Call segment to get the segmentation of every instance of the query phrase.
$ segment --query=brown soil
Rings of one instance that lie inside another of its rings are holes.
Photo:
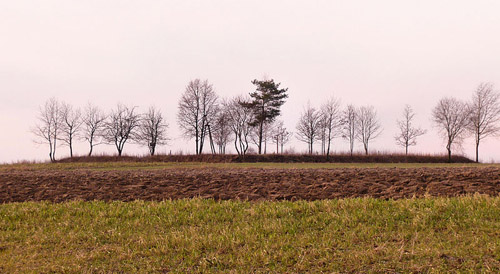
[[[420,197],[425,195],[438,196],[455,196],[478,193],[496,196],[500,194],[500,168],[494,167],[468,168],[372,168],[350,169],[220,169],[216,168],[137,170],[115,170],[111,171],[85,170],[66,171],[62,170],[10,170],[0,171],[0,203],[47,200],[57,202],[69,200],[157,200],[199,197],[203,198],[255,200],[310,200],[369,196],[379,198],[391,198]]]

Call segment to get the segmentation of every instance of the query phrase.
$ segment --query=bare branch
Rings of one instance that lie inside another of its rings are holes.
[[[84,111],[82,118],[83,125],[82,134],[83,139],[87,141],[90,147],[89,151],[88,156],[92,156],[93,148],[101,143],[101,139],[104,132],[103,131],[105,127],[105,123],[107,118],[105,114],[98,107],[88,103]]]
[[[301,116],[296,128],[297,130],[297,139],[308,144],[308,151],[311,155],[313,152],[313,148],[314,142],[317,138],[320,132],[321,113],[314,108],[307,104]]]
[[[70,153],[70,157],[73,157],[73,143],[75,138],[79,132],[82,124],[81,113],[79,109],[75,109],[70,105],[63,102],[60,106],[61,117],[63,122],[62,124],[61,131],[60,139],[63,143],[69,147]]]
[[[57,143],[63,122],[61,115],[60,106],[60,102],[55,98],[53,97],[46,101],[43,107],[40,107],[39,111],[38,122],[31,131],[37,138],[37,142],[49,145],[49,157],[52,162],[56,160],[55,156],[56,154]]]
[[[413,126],[413,121],[415,114],[413,110],[410,105],[406,105],[403,114],[403,120],[397,120],[398,127],[400,131],[395,137],[396,144],[405,148],[406,154],[407,156],[409,146],[413,146],[417,144],[416,139],[420,136],[426,133],[426,131],[418,127]]]
[[[218,98],[211,84],[209,84],[207,80],[203,81],[196,79],[189,82],[189,83],[179,102],[177,118],[178,123],[185,136],[190,139],[195,138],[196,148],[196,154],[202,154],[204,143],[208,128],[214,121],[216,117],[217,107],[217,102]]]
[[[342,115],[342,137],[348,141],[349,143],[350,154],[352,157],[354,148],[354,143],[357,137],[358,132],[357,131],[357,121],[358,111],[356,107],[352,105],[348,105],[346,109],[344,111]]]
[[[156,147],[159,145],[165,145],[168,139],[167,134],[168,124],[165,122],[161,111],[153,106],[151,106],[148,111],[148,112],[144,114],[141,120],[140,124],[138,128],[137,139],[136,141],[142,144],[147,146],[151,155],[155,155]]]
[[[381,126],[377,118],[377,114],[373,106],[364,106],[359,109],[357,117],[357,129],[358,133],[356,137],[361,142],[362,142],[365,150],[365,154],[368,154],[368,145],[371,140],[376,138],[380,135],[382,131]]]
[[[476,146],[476,162],[479,162],[479,145],[481,140],[487,137],[498,135],[500,129],[499,125],[500,115],[500,111],[499,94],[495,91],[492,83],[481,83],[477,88],[472,97],[471,101],[468,105],[470,113],[469,118],[468,131],[473,134]]]
[[[454,98],[446,97],[439,101],[433,110],[433,120],[443,138],[446,140],[446,148],[448,152],[449,160],[451,163],[451,158],[452,146],[455,144],[460,144],[468,126],[469,120],[469,111],[466,104]]]
[[[139,115],[135,113],[135,107],[127,107],[123,105],[118,104],[116,109],[111,112],[105,124],[104,132],[103,137],[107,143],[114,144],[118,152],[118,155],[121,156],[125,145],[127,141],[132,140],[136,140],[138,139],[136,131],[140,124],[141,119]]]

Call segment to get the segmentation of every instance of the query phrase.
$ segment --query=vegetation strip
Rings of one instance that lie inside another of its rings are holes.
[[[227,272],[318,272],[322,271],[363,272],[442,272],[454,271],[475,272],[500,272],[500,197],[475,196],[466,197],[384,200],[370,198],[288,202],[262,202],[220,201],[196,199],[155,202],[86,202],[76,201],[56,204],[44,202],[13,203],[0,205],[0,272]]]

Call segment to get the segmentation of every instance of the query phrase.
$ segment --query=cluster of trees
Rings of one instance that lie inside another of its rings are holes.
[[[236,152],[240,155],[245,155],[248,151],[250,143],[256,144],[259,154],[266,153],[268,140],[276,144],[276,152],[279,153],[279,148],[283,149],[284,144],[290,140],[291,134],[284,126],[283,122],[276,119],[281,113],[280,109],[288,96],[286,88],[280,88],[280,84],[270,80],[253,80],[256,90],[247,97],[239,96],[228,99],[221,99],[215,92],[212,85],[206,80],[195,79],[189,82],[181,98],[178,107],[177,121],[185,136],[195,140],[195,154],[202,154],[206,139],[208,139],[212,153],[225,153],[228,143],[233,141]]]
[[[460,145],[464,139],[472,135],[475,142],[475,161],[479,162],[479,145],[484,138],[497,135],[500,131],[500,107],[499,94],[495,91],[492,83],[481,83],[474,92],[470,101],[463,102],[455,98],[449,97],[442,98],[434,108],[432,114],[432,119],[439,132],[445,141],[449,159],[451,162],[452,148],[456,145]],[[320,141],[323,154],[329,155],[332,138],[339,137],[348,140],[351,156],[353,152],[354,144],[356,140],[362,143],[366,154],[368,154],[368,146],[370,141],[378,137],[382,131],[375,109],[371,106],[356,107],[350,104],[343,110],[338,100],[330,99],[318,109],[312,107],[308,104],[302,114],[297,127],[297,135],[298,139],[308,144],[309,153],[313,153],[313,145],[315,141]],[[406,155],[408,153],[408,148],[417,144],[417,138],[428,131],[414,125],[415,111],[407,104],[403,111],[401,119],[397,119],[398,133],[394,136],[396,144],[405,148]]]
[[[154,155],[157,146],[165,144],[167,140],[167,133],[168,125],[165,121],[161,112],[154,107],[150,107],[147,113],[137,113],[136,107],[130,107],[118,104],[116,108],[107,113],[103,112],[99,107],[89,104],[82,110],[51,97],[44,105],[40,107],[39,113],[38,122],[32,130],[33,134],[38,137],[38,141],[49,145],[49,157],[51,161],[56,161],[56,152],[58,141],[69,148],[70,157],[73,157],[73,146],[77,140],[82,140],[87,142],[89,146],[88,156],[91,156],[95,146],[102,144],[111,144],[115,146],[120,157],[127,142],[133,142],[147,146],[151,155]]]
[[[481,83],[474,92],[470,101],[466,102],[461,101],[455,98],[449,97],[442,98],[434,108],[432,114],[434,123],[438,128],[440,133],[446,142],[446,147],[448,154],[450,160],[451,157],[453,145],[460,145],[464,138],[471,136],[474,138],[475,146],[476,162],[479,162],[479,146],[481,141],[490,136],[496,136],[499,132],[500,108],[499,95],[494,89],[493,84],[489,83]]]
[[[267,143],[275,144],[276,153],[283,153],[284,145],[290,141],[293,135],[279,118],[281,114],[281,107],[288,97],[286,88],[280,88],[280,84],[272,80],[252,80],[255,90],[247,96],[239,96],[232,98],[220,98],[208,80],[195,79],[189,82],[178,104],[177,122],[185,137],[189,139],[194,139],[195,153],[200,155],[208,145],[212,153],[225,154],[227,147],[231,142],[239,156],[249,152],[250,144],[255,144],[258,154],[267,153]],[[54,161],[58,141],[69,148],[71,158],[75,140],[85,140],[89,145],[89,157],[94,147],[100,144],[114,144],[120,157],[126,143],[131,142],[147,146],[151,155],[155,154],[156,146],[166,144],[168,125],[160,111],[152,106],[147,113],[137,113],[136,108],[119,105],[107,114],[91,103],[82,111],[52,97],[40,109],[39,122],[32,130],[41,142],[49,144],[49,158]],[[380,136],[383,131],[374,106],[360,106],[349,105],[342,107],[339,99],[331,98],[318,108],[306,104],[296,127],[296,139],[308,144],[308,152],[313,154],[315,142],[319,142],[321,146],[320,152],[329,158],[334,138],[344,138],[349,144],[349,153],[353,154],[355,141],[360,142],[368,155],[370,141]],[[499,95],[490,83],[481,83],[468,103],[450,97],[442,98],[433,109],[432,120],[445,141],[450,161],[453,148],[465,138],[472,135],[475,141],[476,162],[479,158],[479,144],[485,138],[499,133],[500,108]],[[403,147],[407,155],[409,147],[417,144],[417,138],[428,132],[414,124],[415,113],[410,105],[406,105],[399,120],[397,119],[398,132],[394,138],[397,145]]]
[[[315,141],[321,141],[321,152],[329,158],[332,140],[337,137],[341,137],[345,139],[349,142],[350,154],[353,155],[354,144],[355,140],[360,141],[363,145],[366,155],[368,152],[369,142],[377,137],[381,134],[382,130],[381,126],[377,118],[377,113],[373,106],[368,106],[356,107],[352,105],[348,105],[345,109],[342,109],[340,103],[337,99],[333,98],[324,103],[319,109],[312,107],[308,104],[303,112],[297,125],[297,139],[308,144],[309,153],[313,153],[313,146]]]

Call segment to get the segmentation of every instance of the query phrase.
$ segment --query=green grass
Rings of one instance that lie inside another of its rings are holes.
[[[479,167],[500,166],[496,164],[489,164],[437,163],[210,163],[188,162],[85,162],[83,163],[49,163],[27,164],[22,164],[0,165],[0,170],[65,170],[82,169],[105,170],[121,170],[144,169],[161,169],[184,168],[265,168],[306,169],[329,168],[418,168],[422,167],[433,168],[453,167],[451,168],[472,167]]]
[[[164,271],[181,272],[329,272],[333,271],[350,272],[500,272],[500,197],[475,196],[456,198],[435,198],[392,200],[387,201],[368,198],[318,201],[312,202],[256,202],[202,200],[198,199],[157,202],[72,202],[57,204],[42,202],[13,203],[0,205],[0,272],[160,272]]]

